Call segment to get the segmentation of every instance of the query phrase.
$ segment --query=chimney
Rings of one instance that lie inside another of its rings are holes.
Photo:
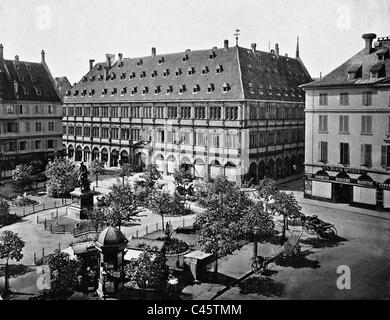
[[[224,40],[224,49],[228,49],[229,47],[229,41],[228,40]]]
[[[106,54],[106,58],[107,66],[108,69],[111,68],[112,64],[112,59],[113,55],[111,54]]]
[[[151,53],[153,58],[154,57],[156,56],[156,48],[154,47],[152,47]]]
[[[256,52],[256,43],[252,43],[251,46],[253,54],[254,53]]]
[[[45,52],[43,49],[41,52],[41,62],[44,63],[45,63]]]
[[[365,54],[369,54],[371,53],[373,48],[372,47],[373,40],[376,38],[376,34],[372,33],[366,33],[368,34],[363,34],[362,37],[365,41],[365,48],[364,50]]]
[[[275,45],[275,51],[277,56],[279,56],[279,45],[277,42]]]
[[[15,55],[15,61],[19,61],[19,56],[17,55]]]
[[[3,46],[4,45],[0,44],[0,59],[3,59],[4,58],[3,53]]]
[[[121,62],[122,62],[123,58],[123,54],[122,53],[118,53],[118,61]]]
[[[92,70],[93,69],[93,65],[95,60],[94,59],[90,59],[89,62],[89,70]]]

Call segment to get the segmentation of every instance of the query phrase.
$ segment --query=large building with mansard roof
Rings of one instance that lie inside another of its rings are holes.
[[[62,150],[62,103],[57,91],[55,82],[45,61],[45,52],[41,51],[41,63],[23,61],[17,56],[12,60],[5,59],[3,53],[3,47],[0,43],[0,168],[1,178],[9,178],[15,166],[22,163],[27,164],[39,160],[43,167],[49,158],[53,157]]]
[[[185,168],[200,178],[212,178],[222,174],[239,183],[244,179],[259,179],[265,176],[281,177],[289,174],[303,166],[304,142],[304,93],[298,86],[312,80],[299,57],[299,48],[295,58],[280,54],[278,45],[269,52],[259,51],[253,43],[250,49],[229,45],[226,39],[223,47],[196,51],[188,50],[172,54],[158,54],[153,47],[150,56],[135,58],[124,58],[121,53],[116,60],[115,55],[107,54],[105,62],[94,63],[94,59],[89,61],[89,71],[65,95],[63,108],[64,116],[63,147],[71,159],[88,163],[97,158],[105,161],[107,167],[117,167],[124,163],[132,163],[140,169],[153,162],[164,174],[172,174],[177,168]]]

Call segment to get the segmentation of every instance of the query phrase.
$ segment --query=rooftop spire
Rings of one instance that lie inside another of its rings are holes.
[[[238,46],[238,42],[240,34],[240,30],[238,29],[236,29],[234,34],[236,41],[236,46]]]
[[[296,58],[297,58],[301,57],[298,55],[300,55],[299,48],[299,37],[298,35],[297,40],[296,54]]]

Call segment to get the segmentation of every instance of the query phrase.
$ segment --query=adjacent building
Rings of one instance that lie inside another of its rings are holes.
[[[152,48],[151,55],[137,58],[124,58],[121,53],[116,60],[115,55],[107,54],[106,61],[94,64],[94,60],[89,60],[89,70],[82,79],[69,90],[64,98],[63,148],[71,159],[88,163],[94,159],[100,159],[106,162],[107,167],[115,167],[129,162],[141,168],[154,162],[162,173],[170,175],[180,167],[190,171],[198,178],[213,178],[221,174],[239,183],[244,179],[259,179],[265,176],[281,177],[303,168],[304,140],[304,92],[298,85],[312,81],[299,56],[299,46],[295,58],[280,54],[278,44],[269,52],[258,51],[253,43],[250,49],[237,46],[230,47],[226,39],[223,47],[194,51],[188,50],[171,54],[157,54],[156,49]]]
[[[301,86],[306,92],[306,140],[305,163],[305,197],[381,209],[390,209],[390,57],[389,53],[390,45],[390,37],[378,38],[375,43],[376,34],[364,34],[365,47],[355,55],[322,79]]]
[[[41,63],[21,61],[17,55],[14,60],[3,59],[3,45],[0,45],[0,166],[1,178],[9,177],[16,165],[39,160],[44,164],[58,152],[62,151],[62,104],[57,92],[55,82],[46,64],[44,51],[41,52]]]
[[[72,87],[72,86],[66,76],[61,76],[63,77],[56,77],[55,80],[56,86],[60,97],[62,100],[68,90],[69,91]]]

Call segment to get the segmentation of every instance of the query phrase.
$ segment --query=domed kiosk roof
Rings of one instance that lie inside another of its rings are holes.
[[[97,246],[101,248],[102,247],[120,247],[127,244],[128,240],[120,230],[111,226],[103,230],[100,234],[96,243]]]

